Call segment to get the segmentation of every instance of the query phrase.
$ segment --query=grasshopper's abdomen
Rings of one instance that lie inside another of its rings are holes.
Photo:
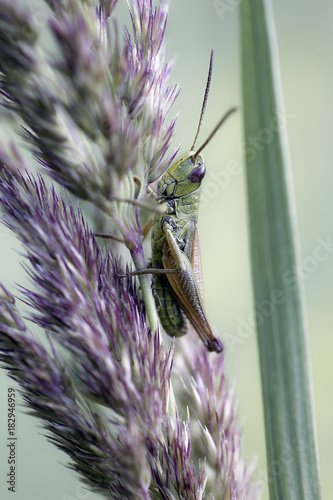
[[[165,276],[158,276],[155,282],[155,292],[156,292],[159,309],[159,317],[162,325],[168,335],[178,337],[187,333],[186,324],[186,317],[182,309],[179,301],[176,295]]]

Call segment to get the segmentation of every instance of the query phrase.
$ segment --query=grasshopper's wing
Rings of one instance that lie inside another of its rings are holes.
[[[204,303],[203,277],[202,268],[201,255],[197,222],[192,219],[189,224],[184,252],[188,258],[190,262],[200,293],[202,302]]]
[[[178,273],[167,274],[167,278],[170,284],[182,306],[183,311],[209,351],[221,352],[224,349],[222,343],[214,336],[205,312],[199,287],[189,258],[179,247],[175,238],[169,228],[165,228],[165,239],[162,250],[162,261],[164,269],[179,269]]]

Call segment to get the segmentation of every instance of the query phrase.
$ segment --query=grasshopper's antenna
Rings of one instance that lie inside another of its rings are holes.
[[[191,150],[193,150],[197,141],[201,126],[206,107],[209,91],[211,80],[213,65],[213,49],[211,52],[209,68],[208,76],[206,86],[203,102],[200,117],[198,126],[193,144],[191,148]]]
[[[192,158],[196,159],[199,154],[205,147],[209,142],[218,130],[222,125],[229,117],[232,114],[239,109],[236,107],[232,107],[234,108],[229,109],[225,114],[220,120],[216,126],[206,140],[195,153]]]

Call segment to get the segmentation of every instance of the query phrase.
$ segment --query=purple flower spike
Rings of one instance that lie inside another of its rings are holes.
[[[48,189],[41,179],[38,183],[29,174],[26,179],[5,181],[0,184],[1,200],[6,211],[5,224],[16,232],[26,249],[26,257],[30,265],[27,270],[35,286],[35,290],[23,289],[24,301],[32,307],[31,320],[44,328],[52,342],[53,359],[28,336],[20,337],[18,330],[24,331],[24,324],[13,312],[13,298],[4,292],[0,319],[2,359],[14,377],[23,387],[26,400],[40,418],[47,419],[46,428],[51,431],[51,439],[70,456],[74,468],[84,475],[86,481],[97,490],[119,491],[115,498],[122,498],[134,491],[146,491],[150,483],[150,466],[144,459],[148,452],[155,455],[158,449],[163,419],[168,410],[172,356],[172,350],[166,351],[158,332],[152,334],[146,324],[143,305],[130,278],[123,280],[117,278],[117,273],[124,273],[119,262],[99,249],[81,214],[63,199],[59,198],[53,189]],[[95,401],[113,410],[112,422],[104,418],[102,413],[95,413],[91,422],[83,422],[75,400],[75,389],[84,395],[86,404]],[[61,379],[59,366],[64,363],[57,352],[57,345],[61,345],[69,354],[70,371],[65,370],[66,377]],[[81,429],[84,435],[79,434],[69,442],[59,429],[65,425]],[[97,457],[109,464],[105,471],[95,471]],[[86,440],[96,439],[96,449],[92,455],[88,450]],[[110,436],[102,437],[104,427],[119,438],[109,444]],[[28,354],[27,366],[16,368],[24,352]],[[85,448],[91,459],[86,458],[84,468],[81,456]],[[33,373],[33,366],[40,367],[42,362],[44,372]],[[61,414],[51,413],[46,408],[61,408]],[[66,396],[59,393],[58,385],[69,392]],[[133,454],[128,457],[129,443],[133,443]],[[43,377],[44,385],[41,389],[39,377]],[[81,428],[77,424],[75,418],[80,418]],[[17,343],[19,354],[13,353]]]

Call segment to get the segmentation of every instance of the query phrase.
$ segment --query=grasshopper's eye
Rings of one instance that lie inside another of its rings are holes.
[[[190,181],[194,183],[200,183],[204,176],[206,171],[204,163],[200,163],[195,169],[193,169],[189,176]]]

